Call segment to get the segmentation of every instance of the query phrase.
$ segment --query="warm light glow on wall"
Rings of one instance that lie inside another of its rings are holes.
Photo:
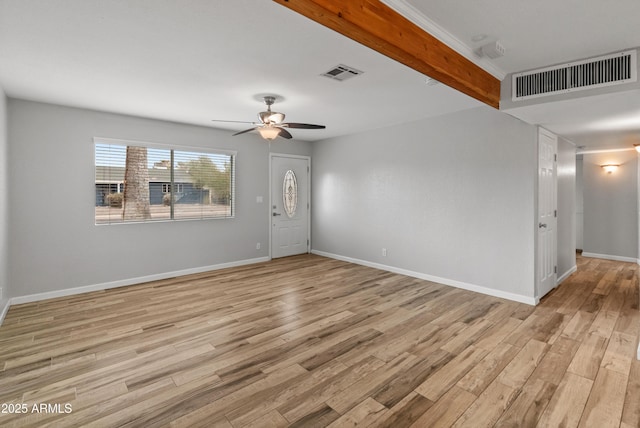
[[[634,147],[636,150],[637,151],[640,153],[640,144],[634,144]]]
[[[608,164],[606,165],[601,165],[602,168],[609,174],[613,173],[615,171],[619,168],[619,165],[613,164]]]

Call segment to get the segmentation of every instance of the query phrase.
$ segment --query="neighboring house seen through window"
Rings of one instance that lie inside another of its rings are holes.
[[[188,150],[115,140],[95,139],[95,224],[102,224],[172,220],[220,218],[234,217],[235,168],[235,152]]]
[[[183,193],[184,191],[184,184],[178,183],[174,183],[173,188],[175,193]],[[162,193],[170,193],[172,187],[170,183],[163,183],[162,186]]]

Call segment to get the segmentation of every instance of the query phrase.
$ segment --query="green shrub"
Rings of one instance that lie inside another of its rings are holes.
[[[109,206],[111,207],[118,208],[122,208],[123,204],[123,193],[111,193],[106,196],[106,200]]]

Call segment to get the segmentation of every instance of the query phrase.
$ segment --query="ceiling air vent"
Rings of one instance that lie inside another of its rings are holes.
[[[615,85],[637,81],[637,50],[631,50],[556,66],[555,66],[514,74],[512,78],[512,101],[518,101],[555,94],[565,93]]]
[[[334,80],[343,81],[348,79],[359,75],[363,73],[362,71],[353,68],[342,64],[341,64],[320,75],[330,78]]]

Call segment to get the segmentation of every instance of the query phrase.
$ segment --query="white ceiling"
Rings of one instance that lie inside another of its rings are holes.
[[[617,0],[613,2],[598,0],[538,0],[534,1],[494,0],[477,1],[459,0],[381,0],[389,5],[451,46],[499,78],[511,73],[588,58],[640,46],[640,32],[638,28],[640,13],[640,0]],[[638,90],[587,97],[574,100],[554,102],[506,110],[506,112],[530,123],[541,125],[588,149],[631,147],[633,142],[640,143],[640,98]],[[483,45],[498,40],[506,48],[506,55],[493,60],[478,57],[475,52]],[[486,38],[480,41],[473,40],[482,36]]]
[[[489,42],[500,40],[506,51],[506,55],[492,62],[505,73],[517,72],[640,46],[640,32],[637,27],[640,14],[640,2],[636,0],[617,0],[613,2],[598,0],[538,0],[534,1],[514,0],[486,0],[480,1],[458,0],[396,0],[387,2],[391,5],[396,2],[404,4],[448,31],[451,35],[474,50]],[[485,34],[486,40],[474,42],[473,38]]]
[[[8,96],[208,126],[224,127],[211,119],[257,121],[256,113],[265,109],[259,95],[274,94],[284,98],[276,102],[274,110],[286,113],[288,121],[327,125],[327,130],[291,130],[294,137],[309,140],[347,134],[472,107],[481,104],[443,85],[427,86],[424,76],[270,1],[243,0],[225,1],[197,0],[0,0],[0,81]],[[352,80],[338,82],[319,75],[339,64],[345,64],[365,72]],[[231,124],[226,127],[234,130],[247,129],[248,125]]]
[[[210,119],[255,121],[255,114],[263,108],[259,96],[270,93],[282,97],[273,108],[287,114],[287,121],[325,124],[326,130],[291,130],[295,138],[313,140],[352,133],[475,107],[480,103],[443,85],[427,86],[422,75],[270,1],[244,0],[225,1],[195,0],[0,0],[0,83],[9,97],[13,97],[208,126],[223,127]],[[614,7],[599,0],[558,2],[550,0],[532,2],[501,0],[474,2],[459,0],[388,0],[404,6],[403,14],[434,23],[463,54],[473,57],[473,48],[499,38],[508,51],[504,57],[494,60],[472,58],[495,75],[591,56],[640,45],[636,19],[640,14],[640,3],[636,0],[617,0]],[[562,117],[567,109],[548,104],[512,114],[595,146],[602,143],[601,134],[621,137],[635,131],[640,137],[640,124],[630,125],[640,112],[637,93],[622,95],[591,103],[596,107],[584,108],[586,99],[577,100],[570,117]],[[341,63],[365,71],[361,76],[340,83],[318,75]],[[613,103],[620,111],[609,123],[611,129],[586,131],[607,117],[596,106]],[[628,118],[624,132],[610,124],[624,116]],[[484,42],[472,42],[473,36],[487,34]],[[230,124],[224,129],[241,130],[245,125]]]

